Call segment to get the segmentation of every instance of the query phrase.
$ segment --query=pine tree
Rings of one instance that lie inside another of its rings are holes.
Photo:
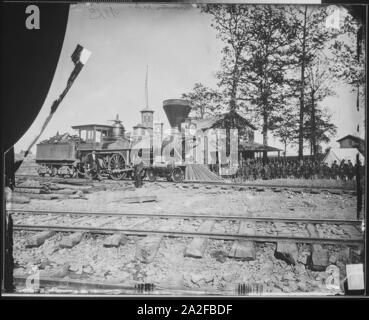
[[[252,22],[251,19],[253,15],[254,6],[236,5],[225,5],[209,4],[201,7],[202,11],[211,15],[213,22],[211,26],[215,28],[217,32],[217,37],[223,41],[225,45],[222,50],[221,71],[218,72],[217,77],[219,81],[218,85],[224,89],[224,94],[228,99],[229,113],[235,112],[243,103],[239,98],[239,89],[243,72],[243,53],[250,40],[251,35],[250,30]]]
[[[331,116],[328,112],[327,108],[320,108],[315,110],[314,120],[314,124],[312,120],[313,119],[311,116],[307,116],[304,122],[304,128],[305,126],[304,135],[304,139],[310,143],[310,147],[311,153],[315,158],[318,153],[318,146],[322,143],[329,143],[332,136],[336,135],[337,128],[331,121]],[[313,141],[312,136],[315,136]]]
[[[292,143],[296,143],[298,139],[298,119],[299,115],[297,111],[298,111],[295,104],[290,104],[291,99],[287,104],[283,114],[281,114],[274,119],[275,123],[275,128],[273,131],[273,135],[279,139],[283,143],[284,147],[284,153],[286,156],[287,150],[287,146]]]
[[[322,55],[315,58],[306,68],[306,85],[305,110],[306,120],[304,123],[304,137],[310,142],[311,148],[311,155],[316,156],[318,149],[318,145],[320,141],[329,142],[329,138],[335,131],[335,126],[330,123],[330,116],[328,116],[327,112],[319,109],[319,105],[325,98],[336,94],[333,88],[335,82],[331,70],[331,60]]]
[[[348,84],[351,85],[353,90],[356,90],[357,86],[365,86],[365,45],[357,38],[359,29],[365,31],[365,29],[360,29],[360,25],[354,20],[350,14],[346,13],[343,19],[342,26],[340,29],[340,34],[332,44],[330,48],[332,50],[334,65],[333,63],[332,69],[335,73],[335,75]],[[365,35],[360,36],[365,39]]]
[[[304,127],[306,92],[306,67],[311,64],[315,57],[321,53],[326,47],[329,41],[331,41],[338,33],[337,31],[327,28],[325,24],[327,19],[328,13],[325,7],[305,6],[294,6],[289,7],[289,17],[293,22],[296,32],[296,38],[292,46],[294,50],[293,56],[297,61],[296,68],[296,72],[298,75],[295,88],[293,89],[299,92],[299,123],[298,146],[298,153],[300,160],[303,156]]]
[[[366,57],[365,46],[365,27],[361,26],[359,22],[355,21],[349,13],[342,12],[343,17],[339,35],[331,45],[330,48],[332,52],[332,70],[338,78],[351,87],[352,91],[357,93],[357,110],[361,106],[365,106],[365,87],[366,83],[365,74],[365,61]]]
[[[257,120],[261,120],[262,126],[263,144],[268,146],[268,131],[275,129],[276,119],[284,111],[286,103],[286,99],[291,95],[288,91],[288,79],[285,77],[287,72],[295,62],[291,57],[292,49],[290,44],[295,38],[295,29],[293,24],[287,17],[287,12],[285,7],[277,6],[256,6],[250,19],[251,25],[249,29],[249,36],[250,40],[247,45],[243,57],[243,62],[242,87],[243,99],[250,103],[250,109]],[[264,160],[268,154],[264,152]]]

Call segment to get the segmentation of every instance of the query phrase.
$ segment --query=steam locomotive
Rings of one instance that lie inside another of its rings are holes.
[[[57,135],[41,142],[36,146],[36,162],[38,165],[38,175],[43,176],[79,177],[94,178],[98,175],[109,177],[114,180],[120,180],[126,178],[133,178],[133,158],[137,153],[132,151],[134,146],[131,138],[125,135],[125,130],[118,116],[112,125],[105,125],[93,124],[72,126],[72,129],[76,130],[77,134],[72,136],[68,134],[61,135]],[[142,178],[146,177],[151,181],[155,181],[158,176],[164,177],[169,181],[181,182],[184,178],[185,170],[185,165],[182,163],[176,163],[173,161],[154,162],[153,155],[153,151],[151,146],[150,150],[138,150],[138,155],[141,157],[144,164],[144,169],[142,173]],[[172,99],[164,101],[164,108],[172,126],[176,126],[186,118],[190,110],[188,104],[181,101]],[[142,110],[143,114],[149,110]]]

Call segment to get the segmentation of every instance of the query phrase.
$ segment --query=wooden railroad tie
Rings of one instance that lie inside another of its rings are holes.
[[[255,249],[255,245],[254,241],[242,240],[235,240],[227,257],[231,258],[248,261],[255,260],[256,254]],[[255,235],[255,222],[251,222],[241,221],[239,227],[238,233],[241,235]]]
[[[203,237],[199,238],[193,238],[190,244],[186,247],[184,255],[185,257],[202,258],[207,246],[208,239]],[[201,233],[206,232],[211,232],[215,222],[214,220],[205,220],[200,226],[197,231]]]

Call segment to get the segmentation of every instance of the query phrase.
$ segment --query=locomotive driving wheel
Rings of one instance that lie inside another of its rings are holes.
[[[92,153],[88,153],[90,154],[87,154],[84,161],[83,170],[81,173],[87,178],[92,179],[96,178],[97,174],[96,169],[95,171],[94,161]]]
[[[182,168],[177,167],[172,170],[172,172],[171,177],[174,182],[179,183],[183,181],[183,173],[181,169]]]
[[[120,180],[124,178],[125,174],[126,173],[121,171],[124,170],[125,166],[125,161],[122,155],[117,153],[112,155],[109,161],[109,171],[110,177],[114,180]]]
[[[146,172],[146,174],[148,178],[149,181],[151,182],[155,182],[156,180],[156,174],[154,169],[152,168],[148,168]]]

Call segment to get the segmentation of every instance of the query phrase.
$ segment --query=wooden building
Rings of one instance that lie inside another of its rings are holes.
[[[345,148],[354,148],[358,149],[363,155],[365,152],[365,140],[359,137],[351,135],[347,135],[336,141],[340,144],[340,148],[342,149]]]
[[[262,157],[263,151],[271,152],[280,154],[281,149],[261,144],[255,142],[255,135],[254,133],[257,128],[246,119],[236,112],[230,113],[230,112],[225,113],[203,119],[187,119],[182,125],[182,130],[186,129],[190,129],[206,131],[206,130],[219,128],[228,130],[231,129],[238,129],[238,162],[241,164],[245,159],[253,158],[251,159]],[[227,156],[229,153],[229,133],[227,130]],[[207,154],[207,145],[205,145],[205,154]]]

